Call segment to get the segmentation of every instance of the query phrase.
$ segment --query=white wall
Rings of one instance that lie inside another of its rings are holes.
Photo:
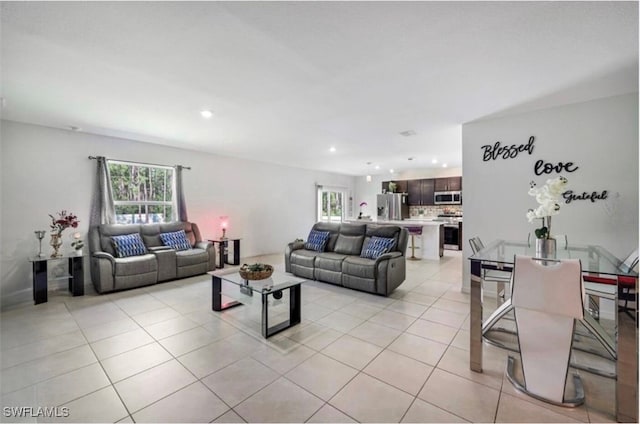
[[[539,185],[558,174],[536,176],[533,171],[536,160],[573,162],[580,167],[574,173],[561,172],[569,181],[568,188],[577,192],[609,190],[609,198],[605,201],[575,201],[567,205],[563,203],[560,214],[552,219],[552,234],[567,234],[571,244],[599,244],[619,257],[626,256],[638,243],[638,94],[634,93],[500,118],[477,121],[463,125],[464,224],[465,230],[464,257],[470,256],[471,252],[466,239],[477,235],[486,243],[496,239],[524,240],[540,221],[530,225],[525,217],[526,210],[537,206],[535,199],[527,194],[530,181],[535,180]],[[514,159],[483,162],[481,146],[499,141],[503,144],[526,143],[530,136],[535,136],[533,155],[522,153]],[[469,263],[464,260],[464,289],[469,288]]]
[[[316,219],[316,183],[353,189],[355,178],[351,176],[312,171],[214,155],[128,140],[48,128],[6,121],[2,121],[1,173],[0,177],[2,197],[0,255],[0,287],[3,306],[30,299],[31,295],[31,272],[27,258],[37,253],[37,241],[32,231],[39,229],[49,230],[49,215],[64,209],[76,213],[81,221],[79,229],[86,236],[96,162],[88,159],[89,155],[118,159],[172,165],[179,164],[192,167],[190,171],[184,170],[184,183],[189,219],[199,225],[203,237],[216,237],[221,235],[219,216],[229,216],[228,237],[242,237],[241,252],[243,257],[284,251],[286,243],[298,237],[305,238]],[[50,252],[48,233],[43,243],[43,252]],[[62,248],[69,248],[69,239]],[[67,229],[65,238],[71,233]]]
[[[356,177],[355,181],[354,204],[354,214],[357,216],[360,210],[358,206],[362,201],[366,201],[368,205],[364,211],[364,215],[371,215],[374,220],[376,217],[376,195],[381,193],[381,185],[383,181],[402,180],[456,176],[462,175],[462,168],[425,168],[423,169],[413,169],[391,174],[372,175],[372,182],[366,182],[366,176]],[[465,189],[465,184],[463,179],[463,189]]]

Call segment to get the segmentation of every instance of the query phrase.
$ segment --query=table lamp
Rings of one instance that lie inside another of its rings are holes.
[[[221,238],[222,240],[226,239],[226,231],[228,224],[228,216],[222,216],[220,217],[221,223],[222,234]]]

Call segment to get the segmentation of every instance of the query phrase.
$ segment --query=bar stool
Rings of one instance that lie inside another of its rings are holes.
[[[410,257],[406,259],[413,260],[421,260],[421,258],[416,257],[415,254],[415,249],[421,249],[415,245],[415,236],[421,236],[422,234],[422,226],[417,226],[415,227],[407,227],[408,232],[411,237],[411,253],[412,251],[411,257]]]

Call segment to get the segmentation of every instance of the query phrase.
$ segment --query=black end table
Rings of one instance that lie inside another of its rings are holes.
[[[72,254],[70,255],[64,255],[57,257],[40,257],[36,256],[28,259],[32,264],[33,295],[35,304],[44,303],[48,301],[48,275],[47,270],[49,261],[64,260],[66,259],[68,264],[68,274],[50,279],[55,280],[68,279],[68,287],[73,296],[84,296],[84,271],[83,269],[84,255],[78,255]]]
[[[219,238],[217,239],[209,239],[208,241],[218,245],[218,262],[215,268],[224,268],[224,264],[235,265],[240,265],[240,238],[225,238],[223,239]],[[229,241],[233,242],[233,261],[229,261],[228,254]]]

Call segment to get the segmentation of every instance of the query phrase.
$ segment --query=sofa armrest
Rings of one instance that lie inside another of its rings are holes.
[[[288,244],[285,251],[285,271],[287,272],[291,272],[291,266],[290,257],[292,252],[303,248],[305,243],[302,241],[296,241],[288,243]]]
[[[213,242],[207,241],[200,241],[196,243],[194,247],[205,250],[208,254],[209,259],[207,266],[207,271],[211,271],[215,269],[216,265],[216,253]]]
[[[114,291],[114,278],[116,266],[115,259],[111,254],[101,251],[92,253],[91,258],[91,276],[94,286],[99,293]]]
[[[385,253],[376,258],[376,265],[382,261],[387,260],[394,258],[400,257],[403,255],[399,252],[395,251],[391,252]]]
[[[295,241],[288,244],[289,251],[292,251],[304,248],[305,242],[303,241]]]
[[[106,259],[110,261],[113,265],[115,262],[115,257],[112,255],[106,252],[100,252],[102,251],[98,252],[94,252],[92,256],[96,258],[102,259]]]
[[[213,245],[213,243],[211,242],[205,241],[196,242],[196,243],[194,247],[206,250],[210,249]]]
[[[395,251],[381,255],[376,261],[376,293],[387,296],[405,280],[406,276],[406,257],[399,252]]]

